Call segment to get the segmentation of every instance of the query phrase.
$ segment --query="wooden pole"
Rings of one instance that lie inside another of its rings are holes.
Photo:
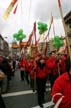
[[[70,61],[71,61],[71,57],[70,48],[70,44],[68,38],[68,36],[65,23],[63,16],[62,9],[61,5],[60,0],[58,0],[60,13],[62,20],[63,25],[65,33],[66,39],[68,50],[68,52],[70,57]]]

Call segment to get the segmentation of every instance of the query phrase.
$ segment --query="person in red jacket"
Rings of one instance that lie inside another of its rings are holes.
[[[46,62],[49,70],[49,79],[51,86],[51,90],[52,88],[52,87],[54,83],[54,82],[58,76],[58,69],[57,60],[55,56],[56,56],[56,55],[55,51],[52,51],[49,58],[48,58]]]
[[[66,63],[67,55],[65,54],[60,54],[59,62],[60,74],[60,75],[64,73],[65,71],[66,73]]]
[[[28,60],[28,70],[30,74],[30,87],[32,88],[33,92],[35,91],[34,86],[34,69],[33,71],[34,65],[34,61],[33,57],[30,57]]]
[[[69,57],[66,61],[66,71],[68,72],[66,72],[56,79],[56,80],[53,86],[51,96],[52,96],[52,100],[55,104],[56,103],[54,108],[71,108],[71,63]]]
[[[36,63],[36,69],[33,71],[36,71],[36,83],[37,89],[36,87],[37,93],[38,103],[41,108],[43,108],[43,104],[45,100],[44,99],[44,95],[46,86],[44,85],[46,85],[46,81],[48,73],[48,68],[47,67],[45,58],[41,57],[40,56],[40,60],[39,58],[38,61]]]
[[[21,80],[23,81],[25,77],[25,61],[24,57],[21,57],[19,64],[20,74]]]
[[[29,76],[29,69],[28,66],[29,68],[28,64],[29,66],[28,62],[28,58],[25,58],[25,78],[28,85],[30,83]]]

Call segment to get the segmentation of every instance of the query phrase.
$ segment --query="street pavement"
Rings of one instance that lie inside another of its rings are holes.
[[[15,76],[11,78],[13,79],[10,81],[10,86],[8,92],[9,93],[2,94],[3,98],[7,108],[32,108],[38,105],[37,100],[37,93],[32,91],[33,90],[29,87],[31,86],[27,84],[26,79],[25,81],[21,81],[20,77],[20,73],[18,69],[15,73]],[[47,87],[47,88],[45,95],[45,101],[46,103],[50,101],[51,101],[50,92],[50,87]],[[47,82],[47,86],[49,85]]]

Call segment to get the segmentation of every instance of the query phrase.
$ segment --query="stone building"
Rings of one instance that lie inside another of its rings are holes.
[[[0,34],[0,55],[7,57],[9,54],[9,47],[8,43],[4,40],[2,36]]]
[[[67,32],[68,37],[70,45],[70,49],[71,49],[71,10],[64,18],[65,23]],[[71,50],[70,50],[70,51],[71,51]]]

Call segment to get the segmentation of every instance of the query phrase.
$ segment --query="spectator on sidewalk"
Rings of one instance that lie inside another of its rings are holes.
[[[0,108],[6,108],[4,101],[0,93]],[[2,81],[5,76],[5,75],[0,69],[0,81]]]

